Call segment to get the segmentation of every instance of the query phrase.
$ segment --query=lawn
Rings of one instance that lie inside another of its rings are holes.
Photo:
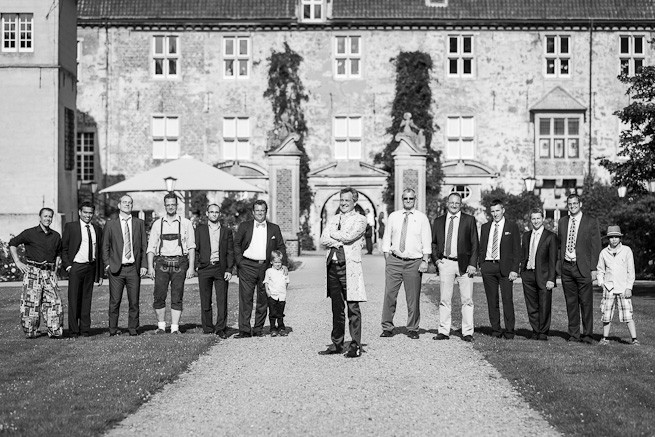
[[[143,335],[136,337],[125,335],[108,337],[108,287],[105,285],[94,290],[91,337],[50,339],[45,335],[33,340],[25,339],[19,324],[20,287],[0,288],[0,365],[3,370],[0,379],[0,433],[27,435],[63,435],[78,436],[99,435],[134,411],[167,383],[173,380],[212,345],[221,340],[215,335],[201,334],[198,287],[190,284],[186,287],[184,300],[185,308],[182,318],[183,335],[150,335],[156,328],[156,318],[152,309],[152,285],[142,286],[140,304]],[[229,324],[236,324],[238,284],[232,283],[229,290]],[[118,326],[127,329],[127,299],[124,295]],[[62,287],[61,294],[66,307],[66,288]]]
[[[644,285],[636,287],[633,301],[637,331],[641,346],[628,344],[629,334],[626,326],[615,319],[610,336],[611,344],[605,347],[566,342],[567,319],[562,289],[559,284],[553,294],[553,306],[550,341],[546,342],[528,340],[531,334],[521,284],[514,285],[514,296],[517,336],[513,341],[491,338],[486,299],[482,283],[476,283],[474,290],[475,316],[475,346],[499,372],[512,383],[532,407],[541,412],[548,421],[564,434],[581,435],[655,435],[655,316],[655,287]],[[596,340],[601,339],[600,302],[601,295],[598,291],[594,296],[594,331]],[[431,281],[422,289],[438,305],[438,284]],[[453,311],[454,327],[462,320],[459,311]],[[458,299],[454,297],[453,308],[459,307]]]

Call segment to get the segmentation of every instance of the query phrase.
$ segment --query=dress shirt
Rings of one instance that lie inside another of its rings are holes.
[[[219,255],[220,231],[221,227],[220,222],[215,225],[208,221],[208,227],[210,239],[210,262],[218,262],[220,258]]]
[[[61,255],[62,246],[60,234],[54,230],[50,229],[46,232],[40,224],[33,228],[28,228],[10,240],[9,245],[16,247],[23,243],[25,247],[25,254],[27,259],[38,263],[45,262],[54,263],[57,257]]]
[[[404,258],[409,258],[416,259],[431,254],[431,230],[429,220],[425,214],[415,209],[407,211],[405,209],[392,212],[389,216],[388,222],[383,239],[382,246],[382,251],[386,253],[390,252]],[[405,216],[405,212],[409,213],[408,218],[404,253],[399,251],[401,235]]]
[[[539,241],[543,232],[544,227],[542,226],[538,229],[532,231],[528,249],[528,260],[526,268],[529,269],[535,269],[535,259],[533,259],[533,256],[536,256],[536,252]],[[534,254],[531,252],[534,245]]]
[[[459,226],[461,219],[461,210],[455,215],[455,219],[453,222],[453,229],[451,241],[451,254],[445,253],[447,245],[446,240],[444,243],[444,257],[455,258],[458,256],[457,248],[458,236],[458,232]],[[444,235],[446,239],[448,234],[448,229],[451,219],[453,215],[449,212],[446,217],[445,230]]]
[[[73,262],[78,263],[88,263],[93,261],[93,259],[89,260],[88,258],[89,246],[87,226],[89,226],[92,242],[92,253],[94,257],[96,254],[96,235],[95,228],[90,224],[85,223],[84,221],[80,220],[80,229],[82,240],[78,251],[73,260]]]
[[[284,274],[283,269],[276,269],[272,267],[267,269],[263,283],[268,285],[269,292],[271,293],[271,297],[279,301],[285,301],[287,292],[287,285],[289,282],[289,276]]]
[[[171,218],[166,215],[154,223],[151,229],[147,252],[163,256],[179,256],[186,255],[196,247],[194,230],[191,221],[178,215]],[[180,233],[181,243],[182,248],[180,250],[180,245],[177,238],[173,240],[166,240],[160,241],[162,234],[176,234]]]
[[[505,222],[505,218],[504,217],[498,222],[493,221],[491,224],[487,245],[487,249],[486,253],[485,260],[494,260],[493,254],[493,237],[495,230],[496,225],[498,225],[498,238],[497,242],[498,246],[498,254],[496,259],[500,260],[501,257],[500,242],[503,235],[503,231]]]
[[[130,264],[135,262],[134,254],[133,239],[134,239],[132,223],[132,216],[120,213],[119,217],[121,228],[122,235],[125,236],[125,227],[127,226],[129,230],[129,234],[132,240],[129,243],[131,247],[130,253],[130,257],[127,257],[126,254],[125,247],[123,247],[122,264]]]
[[[264,226],[256,226],[259,224],[255,219],[253,222],[253,229],[251,241],[249,247],[243,252],[243,257],[259,261],[267,260],[266,259],[267,231],[267,221],[263,222]]]
[[[577,235],[581,220],[582,216],[581,210],[576,216],[570,216],[566,236],[565,248],[568,248],[568,237],[571,230],[572,221],[571,218],[575,217],[574,243],[574,251],[570,252],[566,251],[565,255],[565,259],[570,261],[574,261],[577,259],[575,251],[575,241],[577,241]]]
[[[633,288],[635,277],[634,258],[631,248],[620,243],[614,251],[609,246],[601,251],[597,267],[597,277],[598,285],[602,287],[603,285],[613,294],[624,294],[625,290]]]

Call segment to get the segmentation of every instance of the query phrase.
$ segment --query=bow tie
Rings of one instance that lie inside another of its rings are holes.
[[[265,228],[266,226],[265,222],[259,223],[256,222],[255,225],[256,228]]]

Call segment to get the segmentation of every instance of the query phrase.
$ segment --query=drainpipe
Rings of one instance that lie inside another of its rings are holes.
[[[590,19],[589,22],[589,135],[588,142],[589,140],[588,151],[588,175],[591,175],[592,157],[592,133],[593,111],[593,96],[592,91],[593,67],[593,19]],[[590,3],[593,5],[593,2]]]

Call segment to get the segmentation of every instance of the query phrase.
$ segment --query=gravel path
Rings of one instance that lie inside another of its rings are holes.
[[[231,436],[254,435],[388,435],[392,436],[440,434],[455,435],[558,435],[547,422],[525,402],[511,386],[471,345],[453,336],[450,341],[432,341],[433,334],[422,330],[420,340],[411,340],[403,334],[386,339],[380,338],[380,318],[384,284],[384,262],[381,256],[365,257],[364,266],[369,302],[362,304],[364,355],[358,359],[348,359],[342,356],[318,356],[318,351],[325,349],[330,342],[331,316],[329,301],[325,296],[323,257],[303,257],[303,267],[292,273],[285,323],[293,330],[288,337],[223,340],[191,366],[189,370],[111,431],[108,435],[226,435]],[[422,299],[422,326],[432,329],[437,325],[437,307]],[[401,290],[395,323],[402,327],[406,320],[405,294]],[[237,293],[237,288],[233,283],[229,293]]]

